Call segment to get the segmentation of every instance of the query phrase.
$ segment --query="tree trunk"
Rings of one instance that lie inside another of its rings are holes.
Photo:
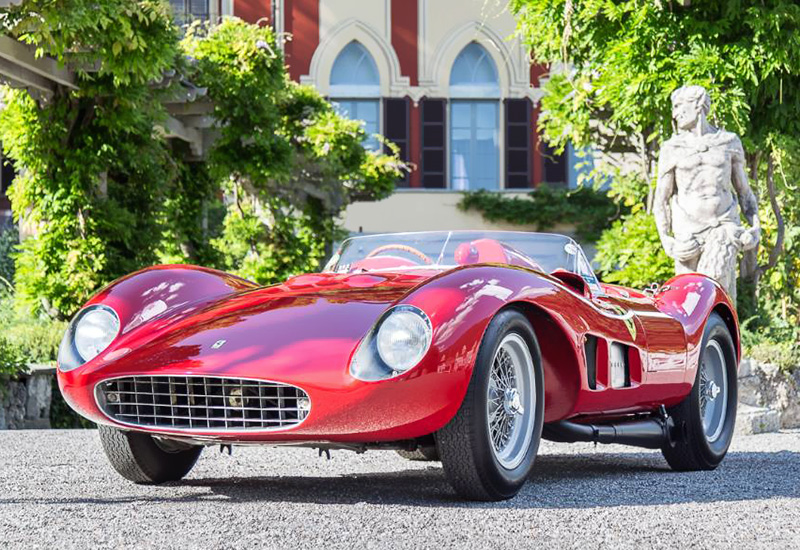
[[[751,299],[755,304],[755,291],[757,287],[759,274],[757,255],[758,251],[758,247],[744,252],[740,266],[740,275],[745,288],[752,294]],[[758,168],[760,160],[760,153],[755,153],[748,156],[748,162],[751,184],[757,199],[758,199],[756,182],[758,177]]]
[[[770,252],[767,263],[759,267],[758,271],[762,274],[776,265],[779,258],[783,250],[785,234],[785,225],[780,206],[777,199],[777,194],[774,181],[774,162],[771,154],[767,160],[767,169],[766,182],[768,195],[772,209],[776,219],[776,241],[774,246]]]

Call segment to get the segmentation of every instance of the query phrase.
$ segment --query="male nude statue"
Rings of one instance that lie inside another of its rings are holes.
[[[705,89],[699,86],[684,86],[672,93],[672,116],[676,133],[663,144],[660,152],[654,210],[659,235],[666,253],[675,260],[676,274],[698,272],[715,278],[727,291],[735,303],[736,293],[736,267],[738,251],[756,248],[760,238],[760,225],[756,200],[745,172],[745,159],[742,144],[735,134],[711,126],[706,120],[710,109],[710,98]],[[742,226],[738,205],[751,228],[747,229]]]

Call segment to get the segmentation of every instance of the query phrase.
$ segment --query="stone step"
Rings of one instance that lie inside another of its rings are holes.
[[[781,426],[781,416],[778,411],[768,408],[751,406],[740,402],[738,406],[735,433],[739,435],[751,435],[755,434],[776,432],[780,430]]]

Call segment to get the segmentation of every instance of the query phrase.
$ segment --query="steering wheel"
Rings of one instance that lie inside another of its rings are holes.
[[[433,264],[433,261],[426,255],[417,249],[408,245],[396,244],[388,244],[377,247],[364,258],[367,259],[375,257],[387,251],[392,250],[400,251],[408,253],[420,259],[424,264],[429,265]]]

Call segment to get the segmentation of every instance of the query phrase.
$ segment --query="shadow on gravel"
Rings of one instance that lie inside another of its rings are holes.
[[[439,466],[432,466],[427,469],[353,475],[335,478],[325,477],[301,477],[214,479],[186,480],[189,485],[204,487],[233,501],[266,501],[311,502],[325,504],[353,504],[364,502],[375,504],[397,504],[468,507],[557,508],[585,508],[619,506],[641,506],[699,502],[724,502],[800,496],[800,453],[784,451],[773,453],[730,453],[718,469],[711,472],[676,473],[671,471],[659,454],[545,455],[539,457],[533,474],[517,498],[502,503],[474,503],[460,501],[449,487]]]
[[[188,479],[182,482],[146,488],[147,495],[66,499],[26,499],[0,498],[0,504],[20,504],[25,503],[119,505],[133,502],[178,503],[214,500],[225,502],[292,502],[345,505],[358,503],[444,507],[525,508],[586,508],[742,501],[781,497],[800,498],[800,453],[784,451],[770,453],[732,452],[717,470],[709,472],[676,473],[671,471],[659,454],[618,454],[544,455],[539,457],[533,474],[516,499],[497,503],[460,502],[447,483],[440,466],[435,465],[422,469],[329,477],[307,477],[302,476]],[[174,494],[182,487],[205,488],[209,491],[201,494]]]

